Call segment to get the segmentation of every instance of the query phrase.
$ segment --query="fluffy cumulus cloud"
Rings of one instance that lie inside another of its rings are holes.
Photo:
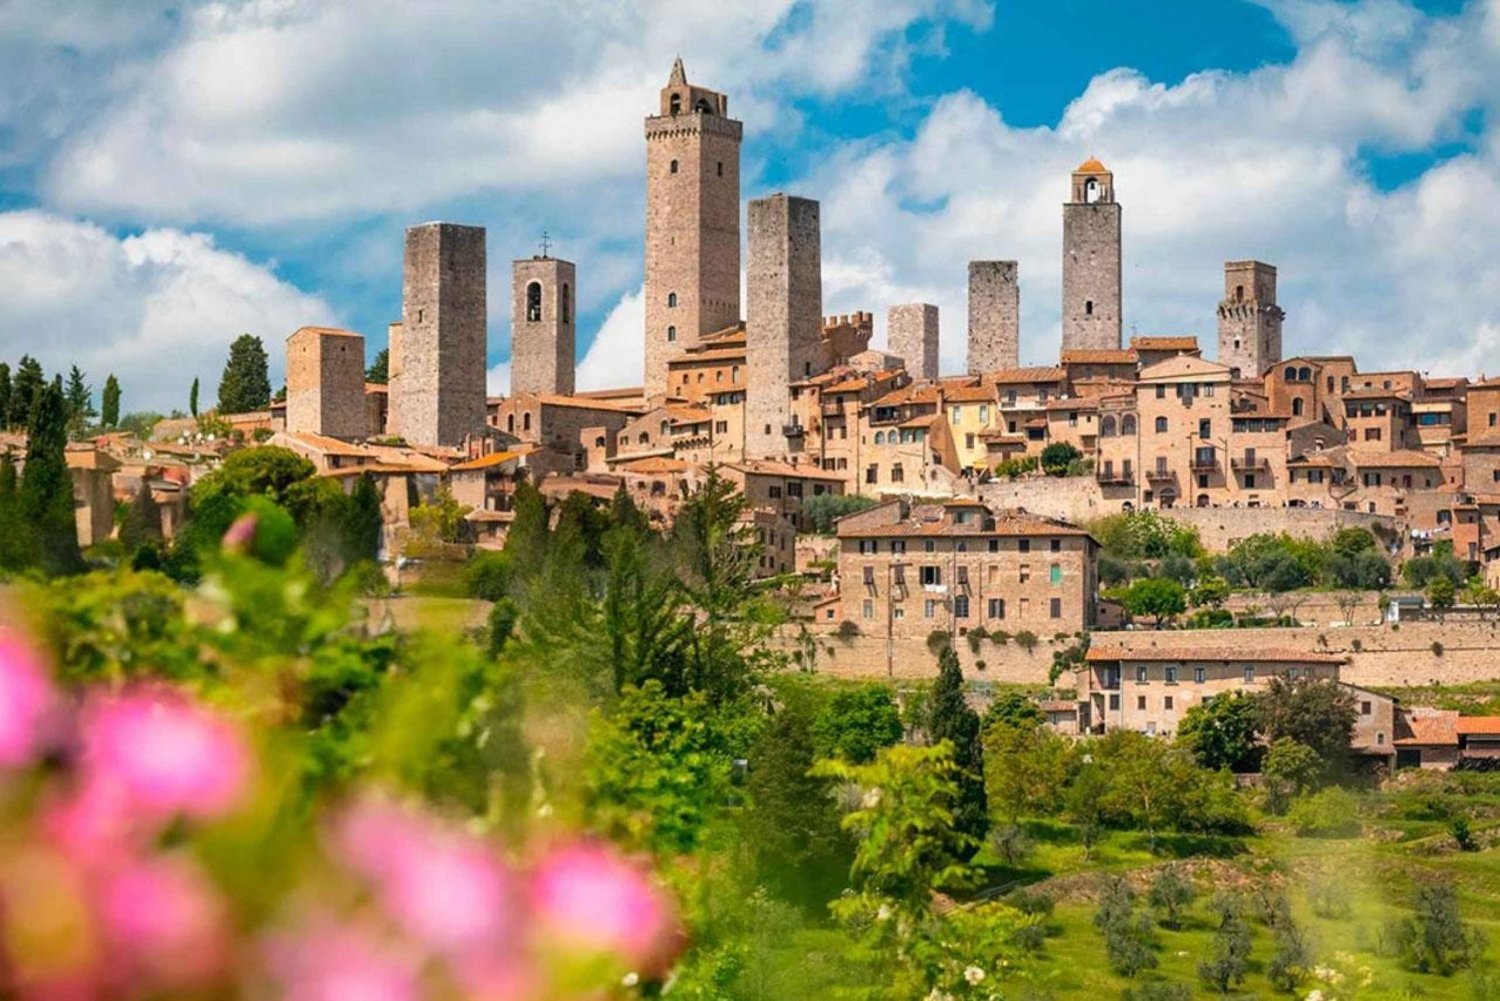
[[[641,385],[643,380],[644,288],[638,288],[624,296],[609,313],[590,345],[576,372],[576,382],[579,391]]]
[[[1500,130],[1474,131],[1475,111],[1500,114],[1500,3],[1474,4],[1452,18],[1428,18],[1397,2],[1363,5],[1293,0],[1270,4],[1300,46],[1295,60],[1241,74],[1206,71],[1169,86],[1122,68],[1093,78],[1052,128],[1010,127],[1000,110],[966,90],[940,98],[912,138],[849,146],[825,161],[803,187],[824,200],[825,286],[829,312],[915,300],[935,301],[942,310],[944,369],[962,370],[967,259],[1018,258],[1022,285],[1023,362],[1056,359],[1061,273],[1061,210],[1073,166],[1095,153],[1113,170],[1123,211],[1125,333],[1198,333],[1212,346],[1223,260],[1258,257],[1278,265],[1289,352],[1357,351],[1366,365],[1387,364],[1437,371],[1483,371],[1500,321]],[[1397,186],[1378,186],[1372,176],[1372,160],[1451,146],[1457,151]]]
[[[51,373],[77,363],[98,391],[109,372],[120,378],[125,410],[186,408],[191,379],[201,377],[205,401],[212,401],[230,340],[240,332],[253,332],[266,342],[274,382],[281,378],[284,338],[299,325],[334,322],[334,312],[326,303],[279,280],[269,268],[217,247],[211,236],[172,229],[151,229],[122,239],[97,226],[41,211],[0,212],[0,305],[0,358],[14,363],[22,353],[32,353]]]

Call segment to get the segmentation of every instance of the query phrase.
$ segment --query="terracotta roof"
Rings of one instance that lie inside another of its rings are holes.
[[[1423,745],[1456,746],[1458,742],[1457,720],[1459,715],[1455,712],[1403,714],[1398,717],[1397,732],[1392,741],[1396,745]]]
[[[470,511],[464,515],[464,520],[471,522],[488,523],[504,523],[513,522],[515,517],[515,511],[496,511],[480,509]]]
[[[1036,537],[1069,536],[1091,537],[1089,532],[1077,526],[1021,511],[994,515],[994,528],[986,528],[983,521],[959,525],[948,517],[922,518],[923,505],[913,505],[911,517],[895,523],[872,524],[863,526],[839,524],[837,535],[842,538],[977,536]],[[927,509],[936,509],[941,505],[928,505]]]
[[[1460,715],[1456,722],[1456,729],[1459,736],[1478,735],[1495,736],[1500,734],[1500,716],[1464,716]]]
[[[361,337],[357,333],[344,329],[319,326],[304,326],[295,331],[290,337],[306,333],[322,336]]]
[[[92,445],[75,443],[65,447],[65,462],[68,469],[90,469],[105,472],[112,472],[119,469],[122,463],[107,453],[98,449]]]
[[[538,394],[537,398],[540,403],[547,406],[636,414],[644,412],[642,407],[594,398],[583,398],[553,394]]]
[[[372,457],[368,449],[334,438],[304,431],[284,431],[279,434],[285,438],[327,455],[367,458]]]
[[[367,473],[374,475],[411,475],[427,472],[405,464],[376,462],[357,466],[329,470],[318,475],[328,478],[344,478],[358,476]]]
[[[503,451],[493,453],[463,462],[451,467],[453,471],[466,471],[487,469],[521,457],[519,452]]]
[[[723,347],[692,352],[684,352],[669,360],[669,367],[676,365],[688,365],[709,362],[727,361],[746,358],[747,349],[743,347]]]
[[[726,464],[725,468],[748,474],[769,475],[796,478],[827,480],[843,482],[844,476],[806,465],[797,465],[769,460],[746,460],[741,462]]]
[[[1341,394],[1341,398],[1345,400],[1374,399],[1391,399],[1410,400],[1410,394],[1404,389],[1386,389],[1377,387],[1356,389]]]
[[[1107,168],[1095,157],[1091,156],[1075,169],[1074,173],[1108,173]]]
[[[1138,351],[1145,350],[1151,350],[1155,351],[1166,350],[1193,351],[1199,348],[1197,336],[1133,336],[1130,340],[1130,346]]]
[[[1134,349],[1063,349],[1060,355],[1061,364],[1133,364],[1139,359]]]
[[[1047,402],[1046,407],[1047,411],[1090,410],[1096,410],[1099,406],[1099,397],[1080,397],[1078,398],[1052,399]]]
[[[652,456],[620,462],[616,467],[616,472],[646,475],[682,472],[697,469],[695,464],[664,456]]]
[[[1215,646],[1189,647],[1178,649],[1166,649],[1154,647],[1135,648],[1102,644],[1091,647],[1086,656],[1088,662],[1139,661],[1162,661],[1185,662],[1204,661],[1325,664],[1344,664],[1347,658],[1338,655],[1314,653],[1290,648],[1279,648]]]
[[[945,420],[942,414],[933,413],[935,414],[925,414],[916,416],[902,422],[897,426],[903,428],[930,428],[936,421]]]
[[[1058,713],[1077,712],[1078,706],[1077,702],[1058,699],[1050,699],[1038,701],[1038,707],[1044,712]]]
[[[1349,460],[1357,468],[1395,468],[1418,467],[1437,467],[1441,465],[1440,459],[1428,453],[1414,450],[1396,450],[1391,452],[1349,452]]]
[[[908,404],[937,404],[940,388],[934,383],[914,383],[893,391],[872,401],[870,405],[875,407],[898,406]]]
[[[1060,367],[1025,367],[985,373],[982,377],[985,381],[999,385],[1008,384],[1061,382],[1066,379],[1066,370]]]
[[[1171,379],[1186,376],[1221,376],[1227,380],[1230,372],[1229,367],[1216,362],[1191,355],[1183,354],[1160,361],[1141,370],[1139,377],[1142,382]]]
[[[1439,378],[1430,378],[1424,379],[1423,383],[1427,388],[1438,389],[1449,389],[1458,388],[1469,384],[1468,377],[1441,377]]]
[[[944,386],[943,391],[945,403],[960,403],[975,402],[979,403],[994,402],[997,398],[993,385],[988,386],[981,384]]]

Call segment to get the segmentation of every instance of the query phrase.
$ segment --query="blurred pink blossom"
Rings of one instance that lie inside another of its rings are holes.
[[[492,847],[484,841],[441,822],[380,799],[368,799],[346,810],[336,827],[335,840],[351,867],[375,886],[382,908],[415,938],[430,948],[451,957],[479,953],[493,955],[504,950],[515,926],[513,879]]]
[[[538,864],[531,877],[529,898],[533,918],[543,934],[561,944],[593,952],[614,952],[642,974],[662,973],[679,946],[677,928],[671,902],[645,871],[605,845],[580,841],[553,851]]]
[[[237,806],[247,791],[252,768],[250,750],[229,721],[194,702],[180,692],[163,687],[149,687],[96,701],[86,708],[82,727],[84,796],[97,796],[105,801],[121,795],[132,816],[158,822],[178,815],[206,819],[221,816]]]
[[[226,552],[237,553],[245,553],[254,541],[258,520],[256,513],[250,512],[241,515],[233,522],[222,538],[221,546]]]
[[[282,1001],[419,1001],[421,995],[416,958],[405,953],[397,944],[380,941],[355,928],[324,924],[286,933],[270,940],[265,953],[272,978],[280,984]]]
[[[205,984],[224,971],[230,950],[227,914],[223,901],[197,868],[184,858],[160,856],[129,863],[101,878],[97,904],[100,923],[114,961],[112,965],[114,976],[128,977],[133,986],[184,986]]]
[[[0,768],[15,768],[31,762],[42,749],[45,741],[45,723],[57,704],[44,662],[33,646],[14,630],[0,627]]]

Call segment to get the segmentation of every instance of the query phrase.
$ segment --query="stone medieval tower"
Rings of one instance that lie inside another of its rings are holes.
[[[412,445],[461,445],[466,435],[484,430],[486,418],[486,229],[434,221],[407,229],[403,281],[403,316],[392,360],[390,399],[392,427]]]
[[[286,344],[287,430],[347,439],[362,438],[372,433],[366,413],[364,385],[365,375],[364,338],[347,330],[318,327],[302,327],[289,337]]]
[[[572,396],[575,386],[575,333],[576,269],[573,263],[545,256],[512,262],[512,321],[511,394],[523,392]]]
[[[1063,266],[1062,349],[1118,349],[1121,344],[1122,317],[1121,302],[1121,206],[1115,200],[1112,174],[1097,159],[1089,158],[1072,173],[1072,198],[1063,207]]]
[[[921,303],[910,303],[890,306],[887,318],[888,351],[902,358],[909,374],[915,379],[935,380],[939,372],[939,310],[936,305]]]
[[[1019,367],[1019,301],[1018,262],[1012,261],[970,261],[968,275],[968,373],[972,375]]]
[[[747,272],[748,314],[746,324],[747,394],[745,416],[745,450],[753,458],[782,455],[800,450],[801,440],[788,441],[788,434],[799,436],[790,417],[790,384],[819,373],[822,330],[820,231],[819,203],[811,199],[776,194],[749,203],[749,258]]]
[[[735,325],[740,319],[739,158],[743,124],[727,117],[726,95],[688,84],[681,60],[675,60],[668,84],[660,93],[660,114],[646,118],[647,172],[645,257],[645,339],[644,381],[647,397],[666,392],[668,360],[703,336]]]
[[[1218,306],[1218,361],[1232,369],[1239,378],[1256,379],[1282,358],[1282,324],[1285,314],[1276,302],[1277,273],[1275,266],[1255,261],[1231,261],[1224,264],[1225,296]]]

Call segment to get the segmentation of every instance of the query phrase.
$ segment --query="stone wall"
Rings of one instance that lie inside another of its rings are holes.
[[[975,374],[1018,368],[1019,364],[1019,299],[1018,262],[1010,261],[970,261],[968,275],[968,373]]]
[[[403,282],[403,315],[400,340],[400,365],[390,384],[391,407],[397,432],[413,445],[460,445],[466,436],[482,430],[486,422],[486,229],[436,221],[407,229]]]
[[[910,303],[890,306],[887,322],[889,352],[902,358],[908,373],[915,379],[937,379],[939,372],[939,311],[937,306],[924,303]]]
[[[1122,500],[1106,500],[1096,480],[1091,476],[1064,477],[1060,478],[1037,476],[1012,480],[1003,478],[981,485],[978,489],[980,499],[993,508],[1023,508],[1033,513],[1058,518],[1077,524],[1083,524],[1106,515],[1119,513],[1124,505]]]
[[[1162,516],[1197,529],[1204,546],[1210,552],[1224,552],[1237,541],[1261,532],[1285,532],[1297,538],[1324,540],[1340,528],[1361,527],[1390,536],[1399,532],[1399,524],[1391,516],[1326,508],[1184,508],[1158,511]]]
[[[749,262],[747,272],[748,308],[746,330],[747,399],[745,451],[751,457],[779,456],[789,451],[783,429],[790,420],[790,383],[814,375],[819,359],[822,324],[819,202],[805,198],[776,194],[749,204]]]
[[[365,374],[364,341],[361,336],[348,331],[329,328],[304,327],[292,334],[286,343],[287,430],[349,439],[364,437],[369,432],[364,383]]]
[[[512,262],[512,314],[511,391],[572,396],[574,391],[576,306],[577,300],[576,267],[570,262],[544,256]],[[533,285],[537,293],[536,302],[530,297]]]
[[[1090,203],[1064,203],[1062,334],[1062,349],[1118,349],[1121,343],[1121,205],[1112,201]]]

